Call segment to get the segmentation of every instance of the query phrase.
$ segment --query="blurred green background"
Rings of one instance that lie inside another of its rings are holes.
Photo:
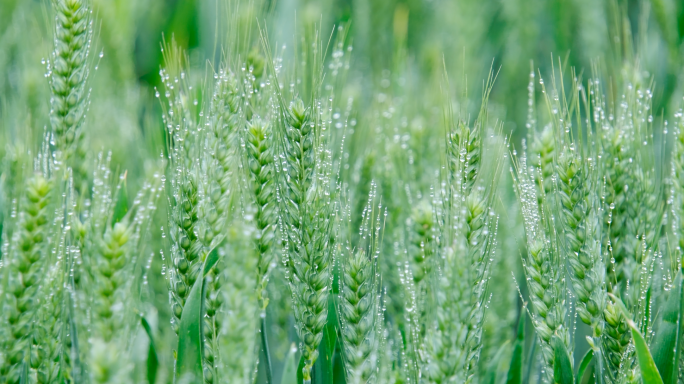
[[[263,10],[243,15],[257,20],[275,49],[292,45],[299,25],[319,24],[324,36],[337,25],[345,25],[353,52],[344,94],[353,98],[353,122],[347,150],[349,169],[342,177],[362,197],[370,179],[377,179],[391,217],[387,227],[385,254],[391,253],[393,224],[406,217],[401,201],[408,195],[418,200],[426,198],[441,164],[443,131],[442,110],[447,99],[460,111],[476,117],[484,81],[492,70],[497,76],[490,98],[490,121],[500,121],[514,148],[526,137],[528,82],[531,69],[549,77],[552,67],[574,68],[585,79],[594,71],[610,84],[606,88],[611,98],[621,78],[638,78],[656,83],[652,109],[660,116],[668,117],[681,106],[684,53],[684,1],[668,0],[273,0],[263,3]],[[232,0],[92,0],[95,17],[90,80],[91,100],[85,129],[92,152],[112,151],[114,165],[129,172],[129,189],[136,190],[147,174],[153,172],[165,148],[159,101],[155,96],[162,60],[161,41],[172,38],[188,52],[191,69],[200,78],[220,61],[222,44],[230,41]],[[0,156],[9,168],[36,152],[45,132],[49,132],[49,93],[45,62],[52,49],[52,10],[48,0],[0,0]],[[511,273],[521,279],[519,255],[522,233],[510,180],[501,183],[500,257],[493,272],[492,295],[482,363],[514,332],[519,299]],[[146,300],[159,311],[158,329],[166,343],[170,340],[168,295],[159,257],[155,257],[150,274],[151,296]],[[153,229],[152,253],[164,248],[160,224]],[[389,316],[398,321],[402,303],[389,300]],[[277,375],[287,343],[275,347],[275,370]],[[397,284],[393,265],[387,265],[384,278],[387,285]],[[283,324],[288,324],[276,307],[269,316]],[[157,212],[161,224],[167,219],[164,203]],[[291,325],[271,332],[284,332],[294,338]],[[10,201],[0,200],[5,213]],[[171,362],[162,362],[168,370]]]
[[[467,77],[467,98],[460,97],[457,101],[478,100],[483,81],[491,67],[499,74],[490,99],[496,118],[504,122],[505,132],[512,134],[514,143],[525,136],[528,73],[532,67],[547,75],[552,64],[561,60],[565,67],[574,67],[586,76],[597,62],[608,79],[638,61],[642,76],[655,81],[654,110],[667,113],[677,107],[680,96],[684,31],[684,2],[673,0],[327,0],[318,1],[271,0],[265,4],[265,13],[251,15],[267,27],[274,46],[292,42],[296,23],[319,22],[324,32],[341,23],[349,24],[349,37],[353,50],[350,80],[357,115],[363,116],[379,93],[400,97],[411,95],[403,104],[406,117],[430,110],[441,97],[444,68],[450,74],[450,90],[460,96],[464,95]],[[218,46],[226,41],[231,0],[93,0],[93,8],[97,18],[92,49],[96,68],[91,76],[92,100],[89,126],[92,148],[108,147],[124,168],[136,168],[142,158],[159,150],[160,143],[158,103],[153,96],[162,60],[160,46],[163,38],[173,36],[179,45],[188,50],[192,64],[198,70],[205,70],[204,62],[216,63],[220,56]],[[0,113],[5,134],[34,145],[39,142],[47,120],[48,90],[41,61],[49,56],[52,32],[50,3],[45,0],[0,0]],[[121,154],[132,145],[140,147],[140,154]],[[477,110],[477,101],[468,110]]]

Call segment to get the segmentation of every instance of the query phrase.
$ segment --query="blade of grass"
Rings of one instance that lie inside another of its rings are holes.
[[[266,318],[264,313],[260,320],[260,331],[262,347],[265,358],[266,368],[266,379],[268,384],[273,384],[272,371],[272,367],[269,349],[268,342],[268,337],[266,333]]]
[[[155,344],[153,333],[148,321],[144,316],[141,316],[141,323],[149,339],[149,346],[146,366],[147,370],[146,374],[147,382],[150,384],[154,384],[156,381],[157,372],[159,364],[159,361]]]
[[[303,354],[302,355],[299,360],[296,371],[296,376],[297,384],[303,384],[303,369],[305,365],[305,358]]]
[[[554,350],[554,358],[553,371],[554,382],[557,384],[574,384],[574,377],[569,355],[566,346],[558,336],[554,336],[552,342]]]
[[[594,383],[593,375],[594,371],[592,363],[594,357],[594,353],[592,349],[589,349],[583,358],[581,362],[578,370],[577,379],[577,384],[589,383]]]

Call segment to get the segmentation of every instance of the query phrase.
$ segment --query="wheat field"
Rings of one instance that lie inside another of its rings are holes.
[[[684,377],[684,2],[673,0],[0,0],[0,383],[433,384],[678,384]]]

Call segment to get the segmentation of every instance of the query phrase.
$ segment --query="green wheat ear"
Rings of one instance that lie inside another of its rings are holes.
[[[185,72],[187,58],[179,48],[173,43],[164,47],[165,68],[160,71],[161,79],[164,85],[167,102],[162,104],[163,113],[162,117],[169,136],[169,155],[172,167],[171,188],[169,199],[169,232],[172,243],[170,273],[168,279],[171,293],[170,298],[172,317],[172,329],[178,334],[180,319],[192,286],[199,276],[206,251],[202,238],[200,238],[201,214],[200,187],[201,189],[199,146],[201,140],[195,119],[195,112],[190,104],[191,88],[188,77]]]
[[[286,112],[283,145],[287,162],[287,175],[285,175],[285,229],[287,236],[288,257],[287,261],[291,289],[293,294],[293,307],[299,336],[303,343],[304,364],[303,373],[305,383],[310,383],[312,366],[318,358],[318,348],[323,336],[323,328],[327,320],[328,298],[331,258],[328,246],[332,224],[328,209],[333,208],[325,200],[324,184],[311,185],[315,171],[315,159],[314,148],[315,124],[301,99],[296,99]]]
[[[247,153],[247,159],[251,182],[250,191],[256,207],[256,212],[254,220],[256,228],[254,244],[257,255],[257,294],[262,310],[266,309],[268,302],[266,287],[268,283],[269,274],[274,262],[274,256],[271,249],[275,238],[275,187],[274,182],[275,170],[273,165],[274,157],[272,150],[273,135],[271,125],[266,121],[255,118],[247,125],[245,138]]]
[[[535,175],[535,182],[539,189],[544,194],[550,194],[553,190],[553,182],[552,177],[554,173],[554,157],[556,153],[554,134],[553,127],[550,125],[545,126],[540,135],[535,135],[530,146],[531,153],[534,159],[534,164],[538,169]]]
[[[215,77],[216,79],[209,112],[209,146],[206,177],[204,189],[209,192],[200,204],[203,208],[200,219],[202,227],[200,237],[205,249],[210,249],[221,244],[225,236],[231,205],[233,175],[236,164],[236,137],[243,122],[241,107],[242,99],[240,95],[236,76],[229,69],[222,69]],[[219,335],[222,321],[217,317],[225,300],[221,292],[224,281],[223,263],[217,263],[205,278],[205,329],[204,360],[205,382],[212,383],[218,376],[216,370],[219,358]]]
[[[9,333],[3,342],[4,348],[7,352],[1,373],[6,379],[8,383],[19,383],[22,379],[23,372],[26,364],[30,363],[29,348],[34,330],[34,319],[39,303],[37,295],[42,282],[47,254],[45,247],[48,241],[49,205],[53,184],[41,174],[37,173],[27,180],[20,205],[18,227],[12,238],[11,256],[8,260],[11,272],[8,291],[4,300],[4,310],[9,329]]]
[[[85,114],[88,108],[88,98],[85,86],[89,74],[88,61],[92,35],[91,30],[91,11],[87,0],[53,0],[53,4],[57,14],[55,21],[55,48],[49,73],[50,86],[52,94],[51,103],[50,119],[55,137],[55,143],[59,158],[74,169],[74,174],[78,190],[82,189],[82,184],[87,178],[87,170],[85,161],[86,151],[84,144],[84,135],[82,127]]]
[[[554,352],[551,342],[554,335],[558,335],[566,346],[570,343],[569,330],[565,324],[567,311],[564,303],[565,297],[565,292],[561,262],[562,256],[558,246],[558,241],[555,237],[556,232],[550,229],[550,223],[547,210],[548,204],[544,191],[538,183],[536,177],[541,171],[537,168],[528,169],[526,155],[521,155],[515,164],[514,179],[516,192],[520,201],[527,242],[527,255],[523,257],[523,265],[528,287],[530,291],[531,313],[536,332],[541,342],[543,362],[547,375],[553,374]],[[537,156],[533,151],[532,156]]]
[[[410,219],[409,240],[409,254],[414,282],[419,290],[424,291],[424,281],[431,271],[434,263],[432,259],[434,253],[435,239],[435,226],[432,207],[428,202],[423,201],[417,207],[413,209]]]
[[[380,239],[382,235],[382,224],[380,220],[382,206],[374,207],[376,188],[373,182],[369,192],[367,205],[361,214],[362,222],[359,229],[358,242],[352,246],[351,239],[342,239],[343,246],[340,270],[340,299],[338,303],[338,314],[340,322],[347,379],[349,383],[366,383],[374,376],[378,364],[371,355],[381,353],[376,349],[380,346],[381,322],[379,287],[378,260]],[[346,212],[350,217],[352,212]],[[347,221],[351,224],[351,217]]]

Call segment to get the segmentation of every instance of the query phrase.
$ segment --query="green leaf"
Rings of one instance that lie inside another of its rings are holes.
[[[126,174],[124,174],[118,186],[118,193],[115,207],[114,208],[112,219],[112,225],[117,223],[123,220],[126,215],[128,211],[128,199],[126,178]]]
[[[526,309],[523,305],[519,318],[518,327],[515,344],[514,345],[510,363],[509,371],[508,371],[506,384],[522,384],[524,352],[525,336]]]
[[[303,384],[303,369],[305,364],[305,360],[303,355],[303,353],[301,357],[300,357],[296,372],[297,384]]]
[[[332,298],[327,301],[329,301],[327,322],[323,330],[323,339],[319,348],[320,357],[317,363],[319,364],[321,375],[323,377],[317,378],[317,383],[324,384],[333,384],[333,359],[336,346],[337,338],[336,326],[337,322],[336,314],[333,300]]]
[[[206,276],[209,272],[216,264],[219,260],[218,247],[214,247],[208,254],[204,263],[203,270],[203,276]]]
[[[574,384],[574,376],[570,359],[566,346],[558,336],[554,336],[552,341],[554,352],[554,360],[553,369],[554,383],[559,384]]]
[[[681,355],[682,325],[682,298],[684,293],[682,282],[682,273],[679,273],[675,281],[674,288],[670,293],[669,297],[663,308],[662,315],[657,323],[655,336],[652,342],[651,350],[655,363],[662,378],[664,384],[677,384],[678,374],[678,363]]]
[[[592,364],[594,356],[594,351],[591,349],[589,349],[583,358],[578,369],[577,380],[576,380],[578,384],[585,384],[594,383],[594,365]]]
[[[494,384],[498,383],[499,367],[502,358],[509,346],[510,341],[506,340],[499,348],[496,353],[492,358],[487,367],[487,370],[482,380],[482,384]]]
[[[614,295],[609,293],[609,295],[617,305],[621,309],[628,324],[631,329],[631,333],[634,343],[641,372],[642,378],[644,384],[663,384],[663,381],[658,371],[657,367],[649,350],[648,345],[635,323],[631,320],[631,316],[622,301]]]
[[[198,278],[193,286],[186,302],[181,316],[178,345],[178,355],[176,363],[176,379],[185,378],[189,379],[189,382],[198,382],[203,378],[202,359],[202,322],[203,288],[204,278]],[[213,266],[218,262],[219,256],[215,247],[208,255],[204,263],[202,277],[206,276]]]
[[[340,343],[336,343],[335,352],[333,358],[333,384],[346,384],[346,375],[344,366],[344,362],[342,358],[342,354],[341,347]]]
[[[200,382],[203,378],[201,346],[202,339],[201,335],[202,317],[203,286],[204,278],[198,278],[194,284],[184,306],[180,321],[180,325],[178,345],[178,355],[176,363],[176,379],[187,378],[189,382]]]
[[[297,368],[296,359],[296,348],[294,342],[290,348],[285,360],[284,365],[283,371],[281,379],[281,384],[297,384]]]
[[[637,354],[637,356],[644,384],[663,384],[663,381],[660,375],[649,350],[646,342],[634,323],[630,320],[627,322],[629,323]]]
[[[153,384],[156,382],[156,378],[159,364],[153,333],[149,324],[145,317],[141,315],[141,323],[149,339],[149,346],[147,360],[147,380],[149,384]]]

